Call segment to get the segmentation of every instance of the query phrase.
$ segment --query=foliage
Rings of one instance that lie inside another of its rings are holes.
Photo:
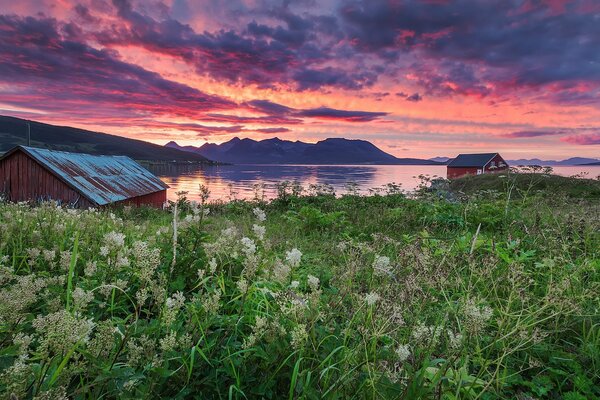
[[[166,210],[127,208],[79,211],[53,205],[0,204],[0,398],[138,399],[143,398],[264,398],[333,399],[356,398],[444,399],[592,399],[600,397],[600,204],[587,194],[549,195],[539,188],[508,198],[509,186],[447,198],[423,189],[410,197],[398,190],[366,196],[351,193],[338,197],[321,186],[305,196],[295,184],[284,183],[278,199],[209,203],[207,190],[202,188],[201,203],[191,203],[183,196]]]

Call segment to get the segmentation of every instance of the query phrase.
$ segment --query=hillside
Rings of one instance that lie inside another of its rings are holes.
[[[131,139],[113,135],[70,127],[53,125],[6,116],[0,116],[0,154],[15,146],[26,144],[26,122],[30,122],[31,128],[31,146],[65,151],[78,152],[101,155],[125,155],[137,160],[152,161],[200,162],[207,163],[212,161],[199,154],[181,151],[177,149],[169,148],[139,140]]]
[[[381,150],[371,143],[363,140],[352,140],[341,138],[329,138],[313,144],[299,141],[282,140],[278,138],[274,138],[257,141],[249,138],[240,139],[236,137],[227,142],[221,144],[207,143],[199,147],[189,146],[180,146],[175,142],[169,142],[164,146],[195,153],[216,161],[222,162],[244,164],[366,164],[415,165],[439,165],[440,163],[434,161],[414,158],[398,158]]]
[[[568,197],[575,198],[587,198],[600,199],[600,180],[596,179],[582,179],[567,177],[556,175],[548,175],[536,173],[520,173],[508,175],[500,174],[471,175],[455,179],[450,181],[450,189],[456,193],[463,193],[468,195],[483,191],[491,190],[506,193],[512,185],[511,197],[517,198],[539,192],[547,193],[552,195],[563,194]]]

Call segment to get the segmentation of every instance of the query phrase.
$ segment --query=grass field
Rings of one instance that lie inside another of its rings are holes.
[[[273,202],[253,201],[191,204],[183,198],[167,210],[131,209],[75,211],[51,205],[0,204],[0,397],[15,399],[138,399],[142,398],[271,399],[594,399],[600,397],[600,204],[596,181],[567,180],[565,185],[539,184],[540,176],[511,175],[506,177],[476,177],[451,183],[447,192],[423,189],[409,197],[390,186],[387,193],[368,197],[347,195],[336,198],[320,187],[313,196],[298,195],[288,185]]]

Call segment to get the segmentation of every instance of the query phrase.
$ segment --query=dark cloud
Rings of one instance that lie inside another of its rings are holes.
[[[350,122],[368,122],[389,114],[386,112],[377,112],[355,111],[340,110],[324,107],[320,107],[318,108],[310,109],[299,111],[298,114],[304,117],[308,117],[340,120]]]
[[[419,74],[419,83],[426,91],[437,95],[472,94],[483,96],[496,92],[509,92],[517,90],[554,89],[546,85],[559,83],[594,82],[596,89],[600,80],[600,25],[597,11],[589,11],[590,2],[583,0],[562,3],[563,7],[553,7],[553,2],[481,1],[360,0],[343,2],[339,12],[344,30],[357,51],[370,53],[383,59],[383,52],[391,53],[398,59],[410,54],[416,57],[425,68],[411,68]],[[589,102],[589,98],[578,92],[563,92],[563,98],[572,98],[572,103]]]
[[[411,95],[406,97],[406,100],[412,102],[419,102],[423,100],[423,98],[419,93],[415,93]]]
[[[512,138],[531,138],[536,137],[551,136],[566,133],[563,131],[546,131],[528,130],[523,131],[519,131],[508,133],[501,136]]]
[[[328,86],[341,88],[345,89],[356,90],[373,85],[377,79],[377,75],[371,71],[357,72],[350,73],[341,69],[330,67],[320,69],[304,69],[296,72],[293,76],[299,90],[313,90]]]
[[[276,127],[278,128],[265,128],[255,129],[254,131],[262,133],[271,134],[277,133],[281,133],[290,132],[290,129],[281,127]]]
[[[266,100],[253,100],[244,104],[252,110],[270,115],[266,118],[305,118],[328,119],[335,119],[348,122],[368,122],[389,114],[385,112],[374,112],[360,111],[340,110],[324,107],[308,109],[296,109],[288,107]],[[251,122],[249,119],[243,122]]]
[[[259,112],[265,114],[284,115],[288,115],[296,111],[292,108],[288,107],[272,102],[268,100],[253,100],[245,103],[251,110]]]
[[[0,16],[0,81],[11,85],[12,89],[3,99],[14,104],[29,105],[34,104],[51,109],[62,106],[74,112],[88,112],[112,107],[117,114],[129,111],[136,113],[165,114],[186,116],[199,115],[203,112],[230,109],[236,106],[233,102],[218,96],[210,95],[185,85],[165,79],[158,74],[121,60],[115,51],[104,49],[96,49],[71,37],[78,32],[69,25],[61,24],[54,19],[10,16]],[[53,100],[50,104],[40,103],[43,98]]]
[[[213,32],[196,33],[190,26],[173,19],[156,20],[135,10],[129,0],[113,0],[118,16],[128,23],[106,29],[96,35],[96,39],[106,45],[120,44],[141,46],[155,52],[167,54],[181,59],[195,66],[198,73],[232,83],[254,84],[262,88],[278,88],[282,86],[298,90],[313,90],[325,87],[338,87],[348,89],[359,89],[373,84],[377,78],[375,71],[318,66],[331,58],[329,49],[322,47],[323,35],[329,35],[323,25],[324,18],[309,19],[301,17],[283,9],[267,10],[264,15],[282,21],[284,25],[265,24],[252,20],[242,30],[224,29]]]

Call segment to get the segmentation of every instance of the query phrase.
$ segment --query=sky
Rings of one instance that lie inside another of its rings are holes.
[[[280,0],[0,0],[0,113],[55,124],[74,126],[163,144],[171,140],[187,145],[226,141],[236,136],[263,139],[274,137],[312,142],[332,137],[368,140],[397,157],[454,156],[461,152],[500,152],[506,159],[527,158],[562,159],[573,156],[600,157],[600,1],[532,0]]]

